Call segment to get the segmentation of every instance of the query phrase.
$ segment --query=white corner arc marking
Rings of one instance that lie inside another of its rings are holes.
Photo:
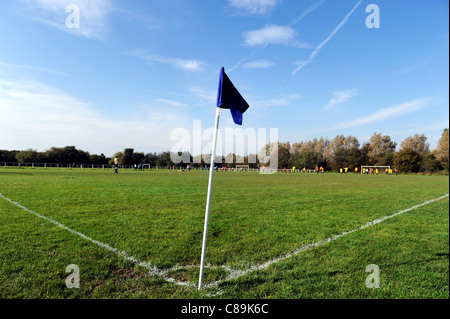
[[[255,271],[267,269],[271,265],[294,256],[309,249],[321,246],[325,244],[355,232],[380,223],[386,220],[429,204],[443,199],[449,196],[447,193],[446,195],[436,198],[384,217],[374,220],[352,230],[341,233],[314,243],[304,245],[293,251],[268,261],[262,264],[252,266],[244,270],[235,270],[225,265],[219,266],[208,265],[207,268],[221,268],[226,270],[230,273],[226,278],[209,284],[205,284],[203,288],[212,288],[217,287],[220,283],[234,279]],[[93,239],[86,235],[70,228],[52,219],[37,213],[18,203],[6,197],[0,192],[0,197],[23,210],[49,222],[93,243],[127,260],[148,270],[150,275],[155,275],[160,277],[167,282],[187,287],[196,288],[196,283],[184,282],[173,279],[168,274],[173,271],[183,269],[199,267],[194,265],[186,266],[177,265],[171,268],[164,270],[158,268],[154,266],[149,262],[144,262],[140,261],[135,257],[125,252]]]

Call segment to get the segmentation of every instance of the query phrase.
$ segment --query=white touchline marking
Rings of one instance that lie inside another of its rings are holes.
[[[449,196],[449,193],[441,197],[427,201],[423,203],[384,217],[375,220],[367,223],[359,227],[311,244],[306,244],[291,252],[278,257],[261,264],[252,266],[244,270],[235,270],[225,265],[219,266],[208,265],[207,268],[222,268],[230,273],[226,278],[209,284],[205,284],[203,288],[212,288],[217,287],[220,283],[240,277],[254,271],[267,269],[271,265],[294,256],[309,249],[321,246],[327,243],[355,232],[380,223],[386,220],[418,208],[445,198]],[[0,197],[6,200],[24,210],[38,217],[54,224],[99,246],[133,263],[143,267],[149,270],[149,274],[158,276],[167,282],[187,287],[196,288],[196,283],[178,281],[168,276],[168,273],[179,270],[200,267],[195,265],[183,266],[177,265],[166,270],[162,270],[154,266],[148,262],[142,262],[125,252],[93,239],[84,234],[74,230],[54,220],[39,214],[12,200],[0,193]]]
[[[39,218],[43,219],[56,225],[68,231],[73,234],[77,235],[107,250],[116,254],[133,263],[148,269],[151,275],[156,275],[162,277],[164,280],[181,285],[188,285],[184,282],[180,282],[173,279],[167,276],[167,272],[157,268],[150,263],[146,262],[141,262],[136,258],[123,251],[117,249],[106,244],[93,239],[84,234],[74,230],[56,221],[45,216],[39,214],[16,202],[6,197],[0,192],[0,197],[6,200],[24,210],[34,215]]]
[[[215,286],[224,281],[231,280],[247,274],[254,271],[259,270],[263,270],[267,268],[271,265],[278,262],[292,257],[300,253],[309,249],[321,246],[327,243],[360,230],[364,229],[370,226],[372,226],[399,215],[413,210],[426,205],[445,198],[449,196],[449,193],[439,198],[427,201],[423,203],[387,216],[375,220],[367,223],[359,227],[349,231],[346,231],[342,233],[320,241],[310,244],[306,244],[295,250],[291,252],[273,259],[265,263],[259,265],[255,265],[245,270],[241,271],[235,270],[230,270],[231,274],[224,280],[215,282],[209,285],[210,287]]]

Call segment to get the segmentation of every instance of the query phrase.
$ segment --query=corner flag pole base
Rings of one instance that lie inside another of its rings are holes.
[[[215,126],[213,138],[213,142],[212,149],[210,170],[209,179],[207,198],[205,217],[204,229],[202,250],[201,259],[200,272],[199,279],[198,290],[202,290],[203,282],[204,270],[205,258],[207,239],[208,226],[209,220],[210,206],[213,176],[215,161],[216,148],[217,140],[217,136],[219,123],[219,119],[222,109],[219,107],[216,108]]]

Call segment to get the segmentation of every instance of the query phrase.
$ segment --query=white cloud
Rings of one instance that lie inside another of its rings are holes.
[[[159,98],[161,99],[153,99],[153,101],[161,103],[171,107],[187,107],[189,106],[181,102],[167,99],[163,99]]]
[[[210,90],[202,88],[196,87],[191,87],[189,90],[192,94],[199,102],[208,104],[209,105],[215,105],[217,102],[217,89],[215,90]]]
[[[21,0],[26,4],[27,8],[31,13],[31,18],[35,20],[72,34],[92,39],[102,39],[107,35],[109,28],[109,15],[114,9],[111,0],[28,0]],[[66,8],[70,5],[74,5],[78,6],[80,14],[80,28],[68,28],[66,25],[66,19],[72,12],[66,12]]]
[[[261,100],[256,100],[254,101],[250,99],[249,104],[253,107],[257,108],[258,107],[265,107],[267,108],[285,106],[289,105],[295,100],[297,100],[303,98],[298,94],[288,94],[286,95],[282,95],[278,98],[273,99]]]
[[[275,7],[280,1],[278,0],[229,0],[229,4],[234,7],[240,10],[243,10],[251,14],[265,14]]]
[[[189,60],[171,57],[159,56],[161,55],[148,54],[142,51],[134,51],[132,52],[127,52],[128,55],[142,59],[150,63],[155,62],[168,65],[172,67],[184,70],[191,71],[198,71],[202,69],[206,64],[205,62],[193,59]]]
[[[249,96],[245,96],[246,101],[247,101],[252,109],[261,107],[268,108],[282,106],[290,105],[294,101],[302,98],[302,96],[293,92],[292,94],[280,94],[277,98],[271,99],[257,99],[253,97]],[[195,98],[199,100],[199,102],[204,103],[207,105],[215,105],[217,101],[217,90],[214,91],[196,87],[189,88],[189,90]]]
[[[355,96],[356,92],[356,90],[341,90],[343,91],[339,91],[333,92],[333,97],[324,108],[327,109],[333,108],[333,107],[337,105],[345,102]]]
[[[373,123],[394,118],[398,117],[414,112],[427,106],[429,99],[425,98],[417,99],[387,108],[383,108],[377,111],[358,118],[354,120],[337,124],[326,129],[329,131],[349,128],[356,127]]]
[[[253,61],[243,64],[243,68],[247,69],[262,68],[267,68],[275,66],[275,63],[271,61],[267,60],[256,60],[254,61]]]
[[[271,25],[267,25],[261,29],[257,30],[247,31],[243,33],[244,40],[244,44],[248,46],[266,46],[270,44],[285,45],[297,47],[302,48],[311,48],[311,44],[300,42],[295,39],[296,33],[291,27],[285,26]]]
[[[2,66],[21,69],[25,69],[33,71],[48,73],[63,76],[69,76],[69,74],[65,72],[62,72],[47,68],[25,65],[12,64],[8,63],[0,62],[1,67]]]
[[[300,21],[319,7],[325,0],[319,0],[319,1],[304,11],[290,23],[288,27],[292,26]],[[250,57],[242,59],[237,63],[230,68],[228,72],[231,72],[237,68],[242,64],[248,59],[254,56],[257,52],[253,52]],[[311,48],[310,44],[303,43],[300,47]],[[264,49],[267,45],[266,43],[265,45],[260,48],[260,50]],[[295,39],[294,42],[295,44]]]
[[[121,151],[126,147],[131,147],[144,152],[169,150],[173,142],[170,141],[170,133],[174,128],[191,126],[191,119],[179,108],[173,113],[169,105],[164,108],[153,105],[147,105],[141,108],[141,112],[134,114],[128,112],[121,118],[112,118],[105,114],[96,111],[93,106],[59,90],[37,82],[23,82],[9,81],[0,79],[0,136],[2,136],[2,147],[6,149],[16,149],[21,150],[31,148],[43,151],[53,146],[58,147],[73,145],[80,149],[98,154],[103,153],[108,156],[112,156],[116,151]]]

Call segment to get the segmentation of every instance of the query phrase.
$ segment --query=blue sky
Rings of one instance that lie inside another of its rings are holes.
[[[356,136],[362,145],[374,133],[386,134],[399,144],[407,137],[424,133],[433,150],[444,128],[449,128],[449,6],[446,0],[395,1],[387,0],[145,0],[124,1],[114,0],[12,0],[0,2],[0,149],[36,149],[40,151],[70,145],[89,152],[109,156],[128,147],[144,153],[170,150],[176,141],[170,140],[170,135],[176,127],[193,131],[193,121],[201,121],[202,131],[213,126],[219,74],[221,66],[251,106],[244,116],[242,129],[277,128],[280,141],[296,142],[322,136],[331,139],[340,134]],[[372,12],[365,12],[370,3],[379,7],[380,28],[367,28],[366,19]],[[72,4],[79,6],[80,28],[68,28],[65,21],[72,12],[65,9]],[[221,129],[236,128],[226,111],[221,118]],[[206,135],[202,144],[209,142]]]

